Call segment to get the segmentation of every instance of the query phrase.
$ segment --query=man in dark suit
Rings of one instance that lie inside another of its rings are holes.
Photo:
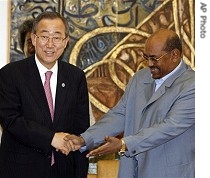
[[[86,178],[88,169],[88,160],[85,156],[86,153],[82,153],[78,151],[70,152],[72,149],[71,143],[67,141],[66,136],[70,133],[79,135],[89,127],[89,105],[87,84],[84,72],[75,66],[60,60],[69,40],[68,31],[68,25],[65,19],[59,14],[55,12],[44,12],[35,19],[31,36],[32,42],[35,48],[35,54],[26,60],[10,63],[0,69],[0,123],[3,129],[0,151],[0,178]],[[44,88],[45,76],[46,71],[52,71],[50,82],[54,112],[51,116]]]

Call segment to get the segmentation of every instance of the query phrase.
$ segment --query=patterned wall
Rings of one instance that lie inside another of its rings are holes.
[[[23,55],[18,44],[18,28],[23,21],[29,18],[35,18],[40,12],[47,11],[57,11],[67,18],[69,25],[71,43],[65,53],[63,60],[73,64],[84,70],[87,77],[90,100],[94,116],[97,121],[100,117],[116,104],[122,95],[129,80],[135,72],[146,66],[140,54],[143,50],[145,41],[153,32],[160,28],[166,28],[175,30],[180,36],[183,42],[184,51],[183,58],[185,62],[194,68],[195,62],[195,51],[194,10],[195,0],[79,0],[11,0],[11,19],[10,60],[11,62],[23,59]]]

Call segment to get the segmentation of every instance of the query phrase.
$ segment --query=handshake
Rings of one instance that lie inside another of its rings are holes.
[[[79,150],[82,146],[85,146],[85,141],[82,137],[67,133],[61,132],[58,132],[57,134],[56,132],[51,143],[51,145],[57,150],[55,151],[60,151],[67,156],[71,151],[75,151]],[[86,157],[95,156],[99,155],[98,156],[106,154],[118,152],[121,148],[122,147],[122,143],[121,140],[115,137],[107,136],[105,136],[104,140],[104,144],[90,151],[86,156]]]
[[[71,151],[75,151],[80,149],[85,143],[84,139],[81,137],[71,134],[62,132],[58,132],[57,134],[56,132],[52,140],[51,145],[57,150],[55,151],[60,151],[67,156]]]

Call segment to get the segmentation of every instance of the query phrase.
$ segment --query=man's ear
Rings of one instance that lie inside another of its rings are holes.
[[[181,56],[180,57],[181,54],[179,50],[178,49],[174,49],[174,51],[173,49],[171,53],[172,55],[172,60],[175,62],[179,61]]]
[[[37,46],[35,44],[36,42],[36,38],[35,40],[36,37],[34,33],[31,33],[31,39],[33,46]]]
[[[64,48],[68,47],[69,43],[70,43],[70,39],[69,36],[64,40],[66,40]]]

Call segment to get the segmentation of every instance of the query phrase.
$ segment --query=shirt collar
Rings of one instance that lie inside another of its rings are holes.
[[[58,66],[57,60],[55,64],[50,70],[46,68],[46,67],[41,64],[36,55],[35,56],[35,61],[36,63],[41,77],[44,76],[47,71],[52,71],[53,72],[53,76],[57,76]]]
[[[177,71],[180,67],[183,61],[181,59],[181,61],[177,67],[175,69],[165,76],[159,79],[155,79],[155,81],[156,85],[160,85],[168,78]]]

